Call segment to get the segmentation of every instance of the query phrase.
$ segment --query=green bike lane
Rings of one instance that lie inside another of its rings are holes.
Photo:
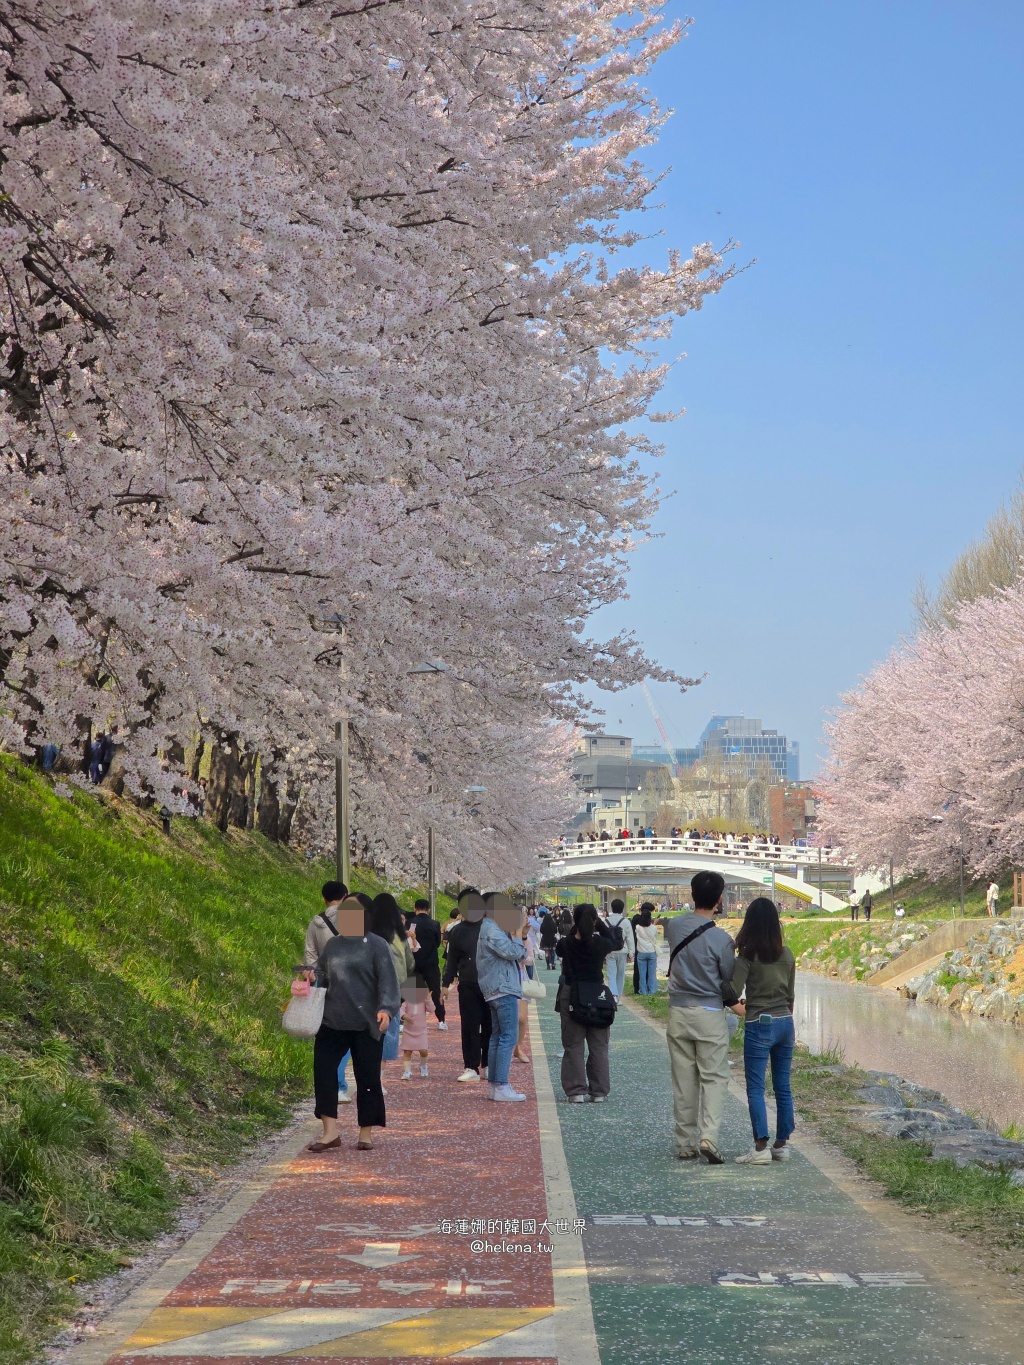
[[[674,1160],[667,1047],[662,1030],[625,1007],[613,1027],[611,1097],[603,1106],[557,1105],[561,1137],[577,1213],[586,1220],[583,1246],[601,1365],[685,1360],[697,1365],[758,1359],[831,1365],[940,1365],[1018,1365],[1024,1357],[1024,1320],[1019,1305],[992,1301],[1001,1291],[986,1284],[977,1264],[944,1234],[853,1187],[844,1163],[797,1134],[792,1161],[767,1167],[740,1167],[731,1160],[751,1145],[746,1106],[734,1093],[729,1095],[720,1143],[730,1160],[721,1168]],[[554,1092],[559,1098],[559,1024],[548,994],[537,1011]]]

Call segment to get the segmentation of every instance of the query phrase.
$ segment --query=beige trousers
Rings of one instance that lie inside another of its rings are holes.
[[[674,1098],[675,1141],[677,1154],[696,1152],[702,1138],[717,1144],[729,1079],[728,1056],[729,1037],[725,1010],[670,1006],[667,1034]]]

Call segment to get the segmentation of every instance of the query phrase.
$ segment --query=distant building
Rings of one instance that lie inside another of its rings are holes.
[[[799,782],[799,744],[776,731],[763,729],[760,719],[717,715],[711,718],[698,740],[699,756],[706,761],[713,761],[717,758],[731,765],[744,766],[750,779],[758,776],[765,762],[770,765],[779,780],[783,782]]]
[[[572,777],[579,791],[581,801],[576,825],[591,824],[598,830],[606,828],[614,832],[627,818],[631,830],[649,824],[657,804],[650,793],[645,796],[642,790],[648,777],[663,771],[664,765],[634,756],[632,738],[618,735],[595,734],[583,736],[572,763]]]
[[[670,750],[661,745],[633,745],[633,756],[639,760],[665,766],[677,765],[681,768],[691,768],[700,758],[699,748],[677,748]]]
[[[810,783],[795,782],[771,787],[768,793],[769,823],[770,831],[784,843],[792,843],[805,838],[814,830],[817,811],[817,801]]]

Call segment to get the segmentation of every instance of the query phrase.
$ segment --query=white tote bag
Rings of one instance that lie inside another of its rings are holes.
[[[538,1000],[546,998],[546,987],[544,983],[534,978],[524,977],[521,982],[521,986],[523,998],[533,1000]]]
[[[282,1019],[282,1026],[285,1032],[296,1038],[307,1039],[315,1037],[322,1024],[326,993],[326,988],[310,987],[308,995],[293,995],[284,1012]]]

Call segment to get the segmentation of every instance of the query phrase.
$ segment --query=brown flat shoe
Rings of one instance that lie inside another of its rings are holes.
[[[356,1149],[364,1151],[374,1150],[374,1144],[375,1143],[361,1140],[356,1143]]]
[[[306,1150],[317,1153],[340,1147],[341,1143],[340,1137],[338,1137],[328,1142],[316,1141],[308,1145]]]

